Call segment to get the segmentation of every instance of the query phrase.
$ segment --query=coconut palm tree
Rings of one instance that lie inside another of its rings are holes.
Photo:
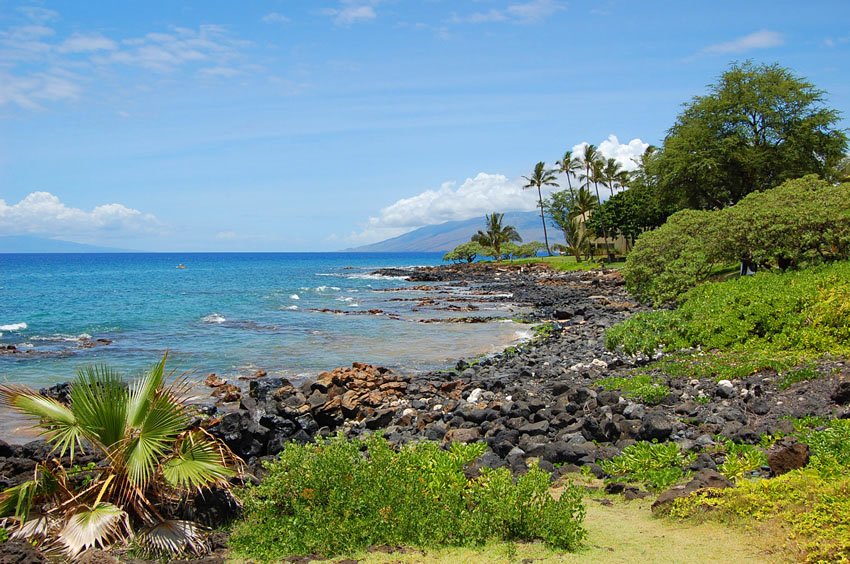
[[[602,171],[602,181],[604,185],[608,187],[613,198],[615,186],[620,185],[621,187],[624,180],[626,171],[623,170],[619,162],[613,158],[608,158]]]
[[[589,144],[584,146],[581,158],[581,165],[583,165],[585,172],[579,178],[584,181],[582,186],[589,188],[592,181],[592,173],[593,163],[599,160],[600,155],[596,146],[592,144]]]
[[[544,214],[544,206],[542,196],[542,186],[558,186],[555,175],[555,171],[545,169],[545,163],[541,161],[536,164],[531,177],[522,176],[528,182],[522,188],[532,188],[536,186],[538,193],[540,213],[544,231],[544,241],[547,253],[550,257],[552,254],[549,245]]]
[[[571,151],[567,150],[561,160],[557,161],[556,162],[558,172],[566,175],[568,183],[568,187],[571,197],[575,198],[575,194],[571,185],[571,177],[576,176],[576,171],[581,170],[582,164],[579,158],[573,157]]]
[[[189,428],[191,417],[183,397],[188,388],[183,378],[166,385],[165,377],[166,356],[138,380],[128,386],[117,373],[106,367],[82,368],[72,386],[70,404],[66,405],[23,386],[10,384],[0,385],[0,403],[20,413],[37,419],[41,433],[52,446],[55,458],[38,463],[32,480],[7,489],[0,494],[0,516],[9,517],[20,525],[13,536],[24,537],[47,549],[61,549],[71,560],[88,548],[106,546],[134,535],[138,543],[156,553],[203,552],[205,548],[201,526],[191,521],[167,518],[163,507],[187,499],[189,493],[212,486],[227,488],[238,459],[223,445],[199,428]],[[75,455],[85,451],[96,454],[101,461],[86,481],[81,482],[58,461],[68,453],[72,464]]]
[[[522,239],[514,226],[502,226],[504,214],[494,213],[485,216],[486,226],[486,231],[480,230],[473,236],[471,240],[483,246],[492,248],[495,254],[494,256],[497,260],[501,260],[501,248],[504,243],[511,242],[521,242]]]

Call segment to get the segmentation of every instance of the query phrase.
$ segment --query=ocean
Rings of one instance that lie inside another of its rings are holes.
[[[401,279],[372,275],[377,268],[440,264],[440,254],[326,253],[136,253],[128,254],[0,254],[0,347],[14,346],[18,353],[0,353],[0,381],[40,387],[71,379],[79,367],[105,363],[133,377],[169,352],[168,367],[201,381],[210,372],[229,379],[261,370],[299,380],[358,360],[404,371],[420,371],[444,367],[461,358],[491,353],[526,335],[528,327],[508,321],[517,311],[509,304],[478,299],[463,288],[440,288],[441,294],[453,296],[453,304],[469,299],[473,313],[457,313],[423,299],[435,295]],[[502,318],[500,323],[422,323],[427,320],[473,315]]]

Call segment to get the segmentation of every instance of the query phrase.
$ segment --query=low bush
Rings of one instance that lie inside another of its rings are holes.
[[[644,403],[651,405],[660,403],[669,395],[670,391],[669,387],[657,379],[647,374],[637,374],[629,377],[609,377],[598,381],[599,385],[608,390],[618,390],[622,391],[625,397],[638,400]]]
[[[640,483],[653,490],[660,490],[665,489],[681,481],[690,474],[687,469],[695,458],[695,454],[683,454],[678,445],[672,442],[659,443],[642,441],[626,447],[621,454],[607,461],[603,461],[599,463],[602,468],[612,479],[629,482]]]
[[[639,314],[607,331],[606,342],[610,348],[622,347],[628,353],[642,352],[650,354],[658,349],[673,350],[689,347],[700,347],[704,349],[763,351],[804,351],[809,354],[820,353],[846,354],[850,347],[850,306],[835,296],[850,296],[850,262],[845,262],[787,273],[760,273],[754,276],[718,283],[705,284],[688,292],[682,305],[677,310],[662,310]]]
[[[448,451],[431,442],[412,443],[396,450],[384,439],[376,436],[358,441],[337,437],[307,445],[289,444],[277,460],[266,465],[267,474],[262,483],[240,492],[244,503],[244,519],[234,528],[230,545],[241,556],[268,561],[295,555],[334,555],[355,553],[372,545],[429,547],[479,545],[489,540],[542,540],[553,548],[575,550],[586,536],[582,525],[584,510],[579,489],[568,486],[557,501],[549,493],[549,474],[533,466],[528,473],[515,479],[507,469],[482,469],[479,476],[467,479],[463,470],[484,452],[485,446],[453,444]]]
[[[713,351],[678,352],[664,357],[652,364],[653,368],[672,378],[695,379],[731,380],[744,378],[755,373],[769,371],[785,374],[783,380],[810,355],[800,351],[791,352],[783,351]]]
[[[627,288],[639,299],[657,304],[679,301],[686,291],[709,278],[721,266],[748,260],[764,269],[777,267],[783,270],[850,258],[850,182],[835,186],[814,176],[807,176],[800,179],[789,181],[773,189],[748,195],[734,206],[714,211],[685,210],[672,215],[663,226],[639,236],[623,270]]]
[[[761,523],[769,530],[770,524],[778,522],[786,532],[781,540],[793,543],[807,562],[846,562],[850,557],[850,521],[846,518],[850,511],[850,420],[827,421],[816,419],[806,419],[795,422],[795,435],[811,447],[811,460],[808,466],[771,479],[747,480],[739,482],[736,488],[703,491],[673,501],[671,516],[683,519],[712,519],[735,523]]]
[[[731,440],[725,440],[719,445],[724,455],[724,461],[718,467],[718,471],[728,479],[736,483],[749,477],[750,474],[768,463],[766,453],[760,448],[753,445],[737,443]]]

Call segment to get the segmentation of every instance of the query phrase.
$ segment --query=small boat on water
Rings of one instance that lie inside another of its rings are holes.
[[[181,263],[179,264],[178,264],[176,268],[179,269],[184,269],[187,267],[183,264]]]

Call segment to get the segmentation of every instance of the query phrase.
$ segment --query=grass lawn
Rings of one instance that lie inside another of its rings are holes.
[[[536,257],[516,259],[511,262],[513,264],[536,264],[540,263],[548,265],[555,270],[559,271],[590,270],[600,268],[600,263],[593,261],[583,261],[578,264],[573,256],[556,256],[548,257]],[[623,263],[614,263],[613,267],[617,267]]]
[[[529,558],[536,563],[618,563],[651,562],[688,563],[721,562],[749,563],[791,561],[781,554],[767,552],[753,536],[716,523],[685,524],[653,517],[649,507],[651,502],[647,500],[626,502],[610,497],[611,505],[604,505],[592,498],[587,498],[587,515],[585,524],[589,532],[586,548],[576,553],[551,551],[540,543],[492,543],[478,549],[443,549],[423,552],[411,549],[393,552],[373,552],[354,556],[361,563],[444,563],[521,562]]]

